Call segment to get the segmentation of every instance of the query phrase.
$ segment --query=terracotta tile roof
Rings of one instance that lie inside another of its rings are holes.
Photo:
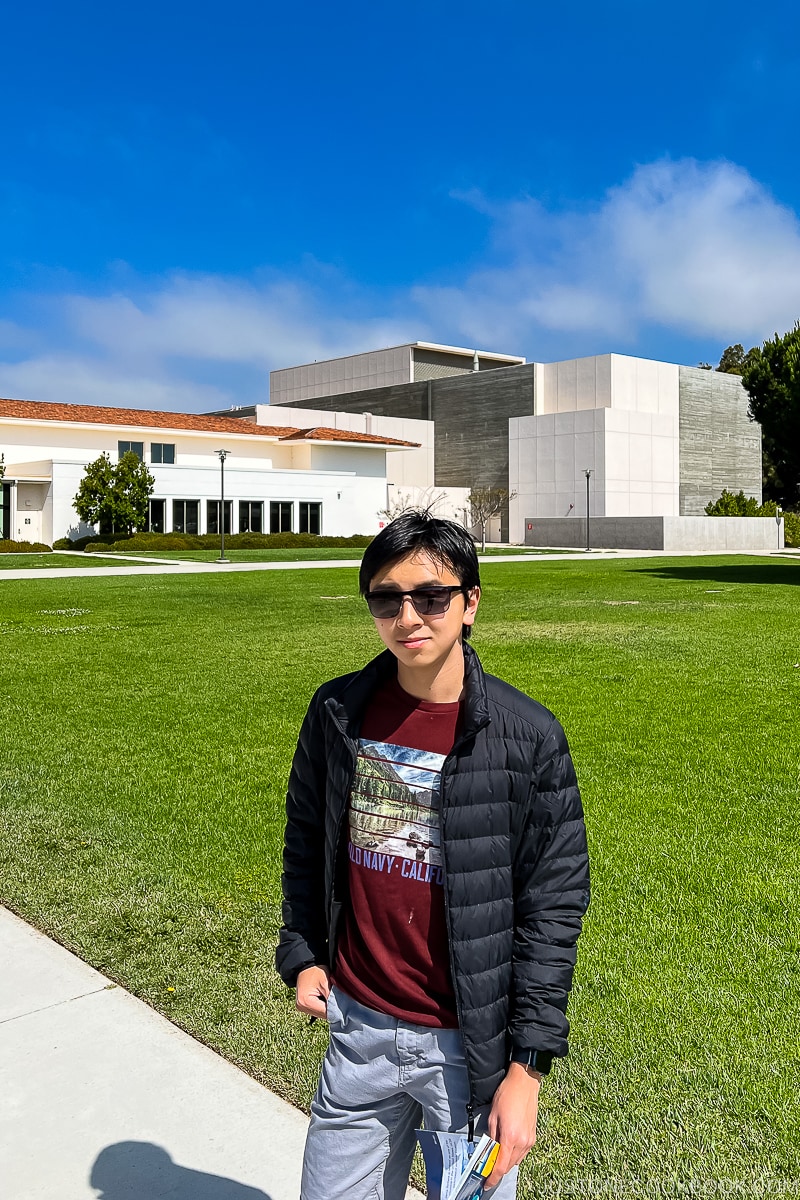
[[[320,440],[352,443],[414,447],[418,444],[391,438],[332,429],[319,428],[304,430],[280,426],[262,426],[243,419],[170,412],[118,408],[90,405],[61,404],[24,400],[0,399],[0,417],[32,421],[50,421],[221,433],[258,436],[274,440]]]
[[[412,447],[418,447],[420,443],[416,443],[370,434],[353,433],[346,430],[321,427],[315,427],[306,429],[295,429],[286,432],[280,440],[285,441],[303,440],[308,441],[326,441],[349,442],[356,438],[360,443],[366,443]]]

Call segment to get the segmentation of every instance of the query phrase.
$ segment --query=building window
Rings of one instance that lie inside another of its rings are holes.
[[[0,492],[2,495],[2,505],[0,508],[0,537],[7,539],[11,537],[11,496],[12,484],[3,482],[0,486]]]
[[[210,534],[220,534],[219,520],[220,501],[216,500],[207,500],[207,532]],[[224,503],[225,507],[224,512],[224,531],[227,535],[231,533],[232,511],[232,501],[226,500]]]
[[[319,535],[321,531],[321,513],[322,505],[318,502],[299,502],[299,532]]]
[[[247,501],[239,501],[239,533],[251,532],[261,533],[263,529],[263,502]]]
[[[292,532],[292,516],[293,502],[280,502],[272,501],[270,504],[270,533]]]
[[[197,534],[199,530],[199,510],[200,502],[196,500],[173,500],[173,531],[177,533]]]
[[[121,459],[125,453],[132,452],[136,455],[139,460],[143,462],[144,454],[144,443],[135,441],[124,441],[120,440],[118,443],[118,458]]]
[[[164,443],[151,443],[151,464],[174,465],[175,461],[175,445]]]
[[[148,507],[148,521],[147,528],[148,532],[159,533],[165,533],[166,505],[165,499],[150,499]]]

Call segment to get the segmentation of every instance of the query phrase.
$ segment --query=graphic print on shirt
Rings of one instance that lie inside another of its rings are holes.
[[[349,811],[350,833],[350,857],[357,865],[427,883],[442,883],[439,817],[439,792],[442,766],[446,755],[360,738],[356,772],[351,793]]]

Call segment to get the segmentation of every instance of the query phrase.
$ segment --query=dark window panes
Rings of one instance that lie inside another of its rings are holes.
[[[163,499],[152,499],[149,501],[148,514],[148,531],[155,533],[165,533],[166,506],[166,501]]]
[[[5,539],[11,537],[11,484],[3,483],[0,487],[0,492],[2,495],[2,506],[0,509],[0,537]]]
[[[211,534],[219,534],[220,530],[219,521],[219,517],[220,501],[207,501],[207,532]],[[225,500],[225,534],[231,534],[232,510],[232,501]]]
[[[239,501],[239,533],[250,532],[262,533],[263,528],[263,503],[251,501]]]
[[[272,501],[270,504],[270,533],[292,532],[292,510],[293,506],[292,502],[280,502]]]
[[[151,463],[156,464],[174,465],[175,461],[175,444],[151,443]]]
[[[144,442],[124,441],[118,441],[118,458],[121,459],[125,453],[132,452],[136,455],[139,460],[143,462],[144,452]]]
[[[321,511],[322,505],[318,502],[299,502],[299,532],[319,535],[321,531]]]
[[[199,500],[173,500],[173,531],[182,533],[195,534],[199,533]]]

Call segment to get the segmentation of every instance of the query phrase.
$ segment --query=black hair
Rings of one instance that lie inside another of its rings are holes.
[[[425,553],[439,566],[450,570],[460,582],[466,596],[470,590],[480,586],[479,567],[475,543],[465,528],[456,522],[434,517],[429,509],[408,509],[395,518],[373,539],[364,552],[359,574],[359,590],[363,596],[369,591],[371,580],[383,569],[402,559],[417,553]],[[463,625],[461,634],[465,639],[470,636],[471,626]]]

